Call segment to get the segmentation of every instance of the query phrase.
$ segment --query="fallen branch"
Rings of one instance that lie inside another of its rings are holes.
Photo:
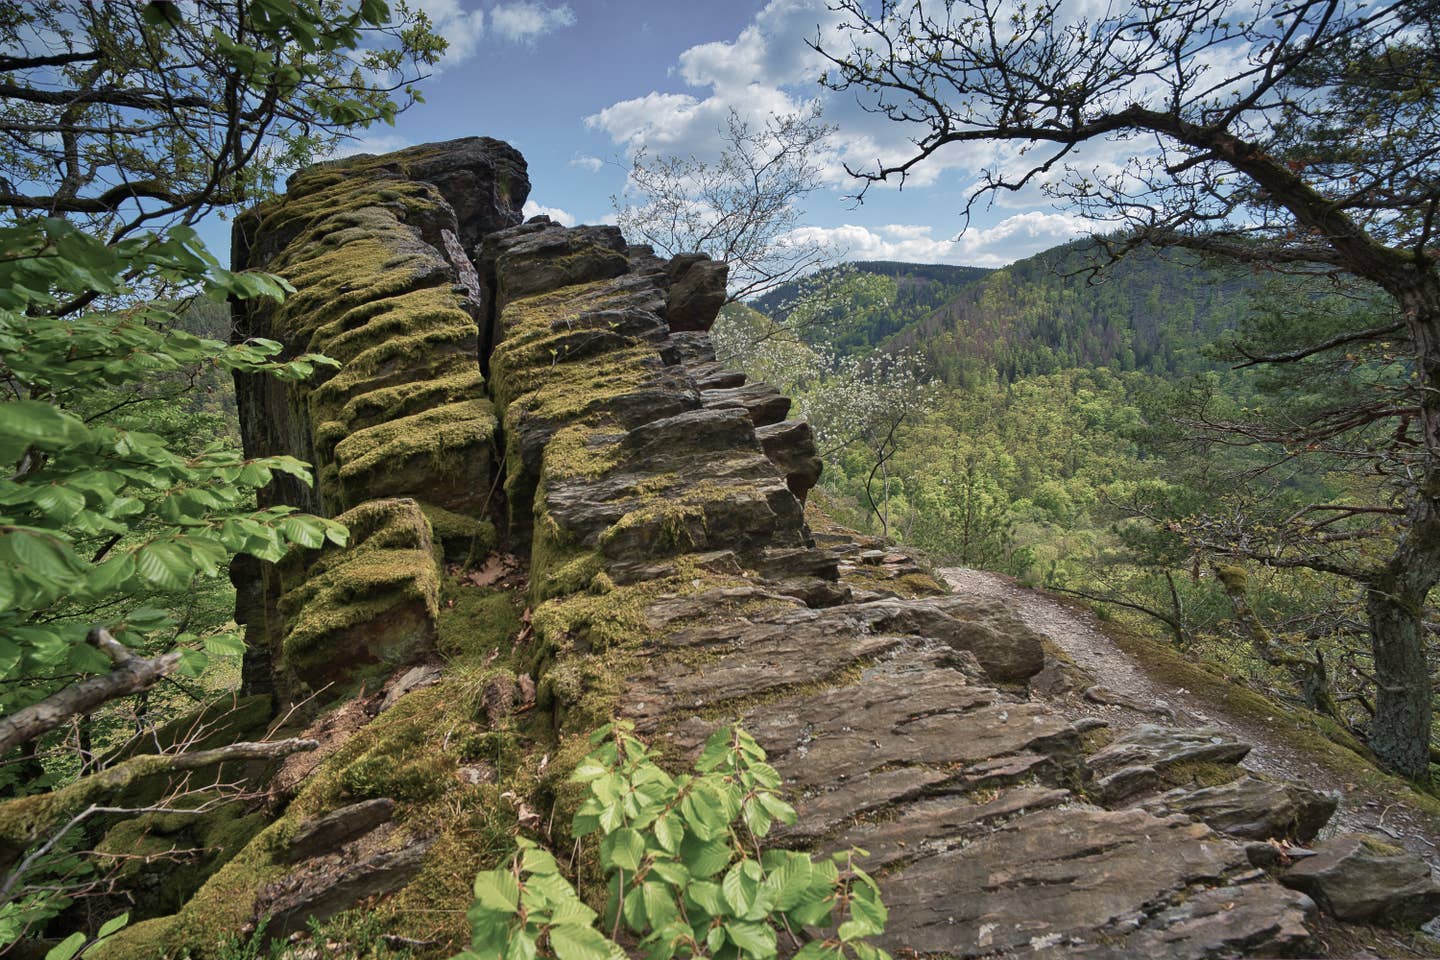
[[[113,638],[104,627],[90,631],[86,641],[107,655],[117,667],[112,671],[66,687],[44,699],[0,720],[0,756],[62,725],[72,717],[89,713],[111,700],[147,690],[178,667],[182,652],[176,651],[153,658],[141,658]]]
[[[121,793],[141,781],[152,777],[201,769],[228,762],[278,759],[299,752],[314,750],[319,746],[317,741],[304,738],[264,742],[245,742],[207,750],[135,757],[115,766],[76,781],[52,793],[22,797],[0,803],[0,870],[7,870],[27,848],[67,821],[93,808],[98,809],[102,799]]]

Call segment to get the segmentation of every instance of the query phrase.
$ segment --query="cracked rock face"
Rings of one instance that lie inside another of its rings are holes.
[[[1314,856],[1303,859],[1282,874],[1281,882],[1313,897],[1325,911],[1342,920],[1402,927],[1416,927],[1440,914],[1440,886],[1433,880],[1429,866],[1421,857],[1370,836],[1346,834],[1316,844]]]
[[[925,858],[891,875],[886,890],[893,930],[890,946],[965,956],[1034,951],[1041,955],[1208,957],[1236,952],[1243,947],[1264,954],[1285,953],[1309,937],[1301,922],[1309,906],[1306,898],[1262,884],[1236,888],[1224,927],[1194,922],[1206,913],[1219,913],[1211,890],[1233,876],[1253,874],[1241,848],[1215,840],[1206,827],[1181,818],[1156,818],[1142,811],[1114,812],[1074,808],[1046,810],[1022,816],[965,846]]]
[[[1147,804],[1147,808],[1160,812],[1180,812],[1207,823],[1216,830],[1230,836],[1249,839],[1278,839],[1307,842],[1313,839],[1334,813],[1338,803],[1336,798],[1294,783],[1281,782],[1250,775],[1225,784],[1194,790],[1179,790],[1168,793]]]
[[[1158,771],[1188,763],[1236,764],[1249,753],[1251,746],[1216,728],[1178,728],[1146,724],[1138,726],[1088,758],[1089,767],[1101,776],[1125,767],[1150,766]]]

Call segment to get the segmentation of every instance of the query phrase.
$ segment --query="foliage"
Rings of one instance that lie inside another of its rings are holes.
[[[45,960],[71,960],[85,950],[111,936],[126,926],[130,914],[125,913],[109,920],[100,927],[94,939],[88,938],[84,932],[74,932],[46,953]]]
[[[156,610],[126,605],[127,598],[152,590],[184,590],[197,575],[214,577],[235,551],[277,560],[293,542],[312,547],[345,536],[338,525],[277,508],[253,512],[246,505],[276,470],[306,477],[305,466],[289,457],[247,461],[221,442],[186,456],[172,451],[154,434],[112,426],[99,416],[84,421],[67,408],[99,383],[115,389],[179,369],[209,366],[265,372],[288,378],[306,377],[323,358],[306,355],[284,363],[273,359],[281,345],[263,341],[228,346],[176,330],[174,312],[157,302],[125,302],[135,282],[195,277],[212,297],[279,296],[284,290],[277,278],[232,273],[219,267],[187,229],[175,228],[166,239],[139,237],[108,246],[53,218],[0,230],[0,348],[5,356],[0,372],[9,391],[0,425],[0,461],[16,465],[0,482],[0,676],[6,681],[0,699],[8,713],[54,689],[40,679],[105,670],[110,662],[83,640],[95,619],[110,623],[121,640],[135,646],[178,625]],[[87,290],[103,294],[117,306],[65,318],[46,313],[58,303]],[[215,652],[236,653],[236,639],[210,638]],[[88,616],[55,616],[67,606],[79,606]],[[197,650],[190,669],[199,669],[204,654]],[[196,638],[182,633],[172,641],[186,643]]]
[[[282,173],[322,157],[347,130],[393,117],[419,96],[412,85],[442,54],[446,41],[432,33],[425,14],[402,6],[394,13],[384,0],[278,0],[78,4],[5,0],[0,3],[0,72],[7,111],[0,127],[10,133],[0,147],[0,209],[9,208],[16,219],[39,212],[64,216],[111,240],[158,224],[193,223],[208,210],[262,199]]]
[[[879,290],[883,297],[884,279],[865,272],[840,270],[810,278],[800,287],[802,295],[789,305],[785,322],[778,323],[743,305],[730,305],[712,332],[718,355],[743,368],[753,378],[772,383],[794,399],[798,414],[810,421],[821,456],[830,460],[844,453],[853,465],[865,464],[864,497],[872,513],[888,528],[891,485],[889,465],[898,448],[903,426],[917,419],[934,405],[938,385],[926,375],[920,357],[906,351],[874,352],[866,356],[837,354],[820,340],[831,325],[827,318],[847,316],[850,304],[868,300]]]
[[[808,272],[829,258],[827,248],[796,230],[801,212],[797,204],[819,186],[820,169],[817,152],[834,128],[821,121],[818,104],[791,114],[771,115],[758,127],[732,109],[723,130],[717,131],[722,144],[718,159],[710,161],[691,156],[652,155],[643,147],[635,153],[625,193],[612,199],[621,231],[632,240],[648,244],[667,257],[696,250],[728,264],[730,296],[735,300],[756,295]]]
[[[779,933],[786,933],[804,960],[849,957],[883,960],[889,956],[865,940],[883,932],[887,916],[874,881],[855,864],[855,850],[817,861],[802,852],[759,848],[775,822],[794,823],[795,811],[779,797],[780,779],[753,738],[739,727],[721,727],[706,742],[692,775],[671,776],[656,764],[654,753],[633,734],[633,725],[620,721],[596,732],[590,740],[597,747],[578,767],[572,779],[588,785],[588,796],[574,817],[573,831],[578,840],[598,834],[600,863],[609,874],[605,920],[610,937],[595,928],[601,917],[581,901],[552,855],[524,838],[510,868],[482,872],[476,877],[472,947],[460,957],[557,957],[561,960],[619,960],[627,955],[617,943],[622,928],[637,936],[648,957],[770,958],[779,955]],[[829,932],[811,940],[805,930],[816,926]]]

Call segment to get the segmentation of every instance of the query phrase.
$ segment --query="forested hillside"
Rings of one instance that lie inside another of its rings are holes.
[[[867,352],[907,328],[921,323],[958,296],[961,291],[991,275],[991,270],[976,267],[916,264],[887,261],[858,261],[827,268],[803,279],[783,284],[748,303],[752,308],[782,323],[791,322],[797,310],[806,316],[802,325],[839,354],[850,355]]]
[[[837,279],[864,289],[864,296],[842,297],[844,305],[823,311],[824,343],[847,355],[880,345],[890,350],[917,350],[927,358],[929,370],[948,383],[974,386],[996,377],[1005,381],[1077,367],[1106,367],[1119,371],[1139,370],[1162,375],[1193,372],[1216,366],[1204,353],[1223,332],[1236,328],[1251,294],[1263,285],[1255,274],[1184,253],[1141,251],[1098,273],[1102,253],[1093,241],[1081,240],[1042,252],[1001,269],[863,261],[823,271],[804,281],[788,284],[749,304],[783,324],[810,293],[825,288],[833,299]]]

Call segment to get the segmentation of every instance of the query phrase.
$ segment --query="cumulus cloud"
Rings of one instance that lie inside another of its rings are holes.
[[[575,15],[568,5],[546,6],[533,0],[515,0],[511,2],[498,4],[490,10],[491,27],[498,37],[511,43],[532,43],[541,36],[561,28],[573,25],[576,21]]]
[[[911,155],[913,129],[864,111],[852,96],[827,94],[816,82],[826,63],[806,42],[819,39],[836,43],[842,16],[828,8],[824,0],[771,0],[734,39],[698,44],[680,53],[675,75],[697,93],[653,92],[613,104],[587,118],[587,125],[606,134],[629,153],[644,146],[653,151],[713,159],[723,144],[719,133],[732,109],[758,127],[768,115],[798,112],[815,99],[821,102],[826,120],[840,129],[820,157],[824,179],[834,185],[856,186],[844,167],[865,168],[879,160],[894,162]],[[977,168],[963,150],[949,151],[912,171],[910,186],[926,186],[951,167]]]
[[[598,171],[604,166],[604,161],[597,157],[583,154],[576,154],[569,162],[570,166],[584,169],[593,173]]]
[[[577,221],[573,215],[560,208],[544,206],[539,204],[532,200],[527,200],[522,208],[522,214],[526,219],[539,215],[545,215],[555,222],[567,227],[576,225]]]
[[[476,50],[485,32],[485,13],[481,8],[466,9],[460,0],[412,0],[412,6],[426,13],[432,23],[436,33],[445,38],[449,44],[439,66],[453,65],[470,57]]]
[[[816,242],[833,247],[846,260],[881,260],[999,267],[1089,233],[1087,223],[1080,218],[1062,214],[1031,211],[1014,215],[987,228],[972,228],[953,238],[935,238],[931,227],[925,225],[891,224],[872,228],[850,224],[834,227],[804,227],[791,232],[790,237],[797,242]]]

